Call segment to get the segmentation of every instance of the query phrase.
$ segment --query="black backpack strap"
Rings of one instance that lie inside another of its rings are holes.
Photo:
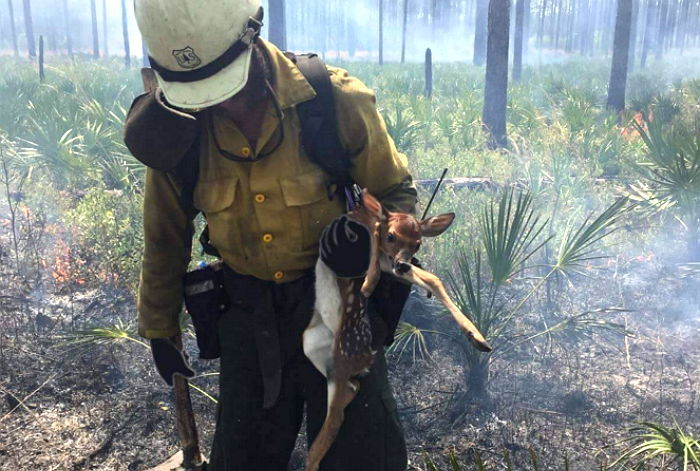
[[[344,148],[339,137],[335,101],[332,85],[328,71],[324,63],[317,55],[312,53],[300,55],[285,53],[294,62],[316,93],[315,98],[297,105],[296,107],[301,123],[301,130],[302,145],[308,157],[331,176],[331,186],[335,185],[336,193],[344,198],[346,194],[345,190],[352,188],[353,183],[350,173],[351,157]]]

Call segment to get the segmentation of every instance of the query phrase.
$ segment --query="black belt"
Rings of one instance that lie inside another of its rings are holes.
[[[285,289],[281,285],[249,276],[238,274],[227,266],[224,270],[224,279],[227,292],[233,305],[242,303],[248,307],[254,317],[254,333],[260,371],[262,376],[264,388],[263,408],[270,409],[275,405],[281,390],[283,360],[282,355],[283,348],[290,349],[287,345],[281,345],[279,327],[278,311],[286,311],[285,306],[275,305],[275,290]],[[309,312],[307,317],[303,311],[296,316],[292,313],[284,312],[289,316],[300,320],[299,325],[294,327],[299,331],[299,337],[308,324],[313,308],[312,300],[308,299],[299,303],[295,310],[301,309]],[[287,284],[287,288],[293,288],[298,285],[309,286],[313,287],[308,277],[311,273],[303,278]],[[313,288],[308,294],[307,289],[303,289],[302,296],[313,296]],[[301,348],[300,344],[291,348]]]

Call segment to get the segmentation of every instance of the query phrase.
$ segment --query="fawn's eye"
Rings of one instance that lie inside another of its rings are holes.
[[[396,241],[396,237],[395,235],[390,233],[387,238],[388,242],[390,242],[392,243]]]

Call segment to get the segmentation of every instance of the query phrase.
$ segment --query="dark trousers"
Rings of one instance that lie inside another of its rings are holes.
[[[306,408],[308,441],[310,445],[322,426],[326,414],[327,390],[325,377],[306,358],[302,349],[302,334],[310,319],[313,307],[313,278],[309,276],[291,283],[277,285],[245,277],[231,283],[232,306],[219,321],[221,352],[220,394],[216,429],[209,471],[287,471],[289,462]],[[359,394],[345,410],[345,419],[337,439],[321,464],[321,471],[404,471],[407,466],[406,447],[393,396],[388,383],[385,357],[381,347],[370,373],[361,379]],[[264,348],[256,338],[256,304],[269,300],[274,310],[281,356],[281,385],[278,399],[271,409],[263,409],[263,401],[265,386],[261,372],[259,349]],[[266,283],[262,289],[258,283]]]

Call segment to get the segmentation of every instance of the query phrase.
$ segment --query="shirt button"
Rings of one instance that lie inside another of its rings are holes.
[[[252,152],[250,148],[246,146],[241,149],[241,152],[244,157],[248,157],[250,156]]]
[[[261,194],[257,194],[255,197],[255,201],[258,203],[262,203],[266,201],[266,199],[265,195]]]
[[[272,242],[273,238],[274,237],[270,234],[265,234],[262,239],[264,243],[268,243]]]
[[[281,280],[286,275],[283,272],[279,271],[274,274],[274,278],[277,280]]]

